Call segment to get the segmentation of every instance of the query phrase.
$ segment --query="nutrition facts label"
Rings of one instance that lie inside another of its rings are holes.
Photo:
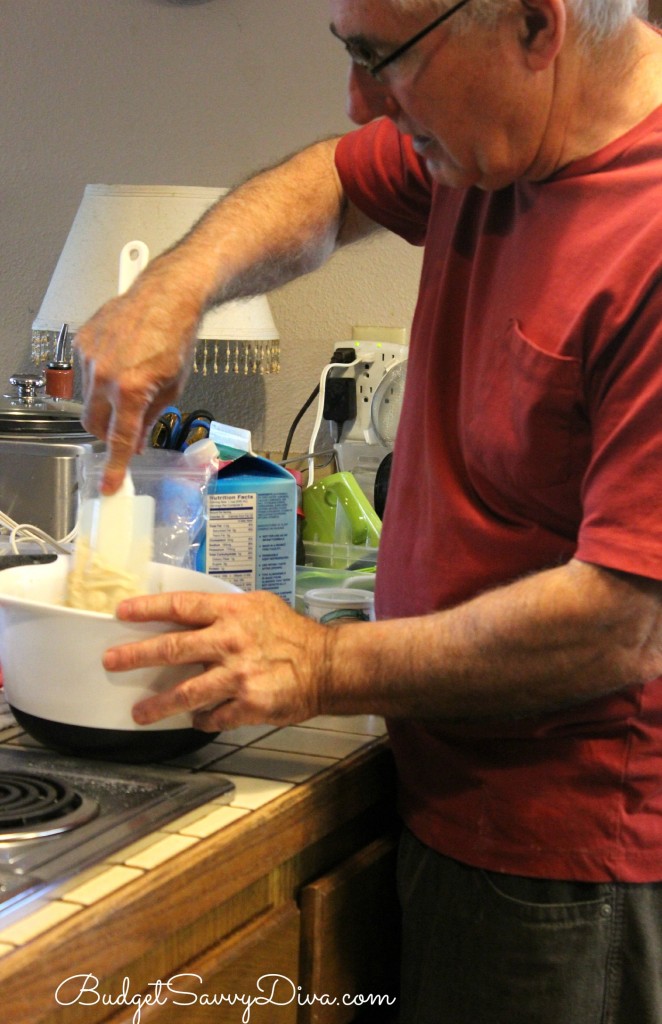
[[[253,493],[213,493],[208,496],[208,512],[206,557],[208,573],[221,575],[244,591],[256,589],[257,494]]]

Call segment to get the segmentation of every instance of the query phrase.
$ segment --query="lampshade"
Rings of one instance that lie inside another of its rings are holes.
[[[146,262],[179,240],[199,218],[228,189],[179,186],[88,185],[37,316],[33,323],[33,350],[38,349],[38,358],[47,358],[63,323],[67,323],[72,334],[105,302],[127,286]],[[221,360],[225,369],[250,366],[268,373],[278,368],[278,334],[266,296],[259,296],[230,302],[209,311],[199,325],[198,338],[207,343],[224,344]],[[220,363],[217,350],[215,364]]]

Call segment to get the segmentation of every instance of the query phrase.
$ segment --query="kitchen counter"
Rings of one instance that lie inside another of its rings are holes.
[[[289,993],[289,1002],[274,995],[272,1005],[253,1005],[244,1021],[336,1024],[353,1019],[355,1010],[322,1003],[329,984],[345,986],[338,992],[360,994],[351,984],[377,984],[387,977],[396,934],[390,927],[393,902],[392,875],[395,830],[393,766],[382,720],[368,716],[349,718],[322,717],[290,728],[250,727],[225,734],[195,753],[173,763],[193,771],[218,771],[236,786],[230,803],[207,803],[50,892],[48,903],[0,929],[0,988],[3,1019],[19,1024],[139,1024],[183,1024],[239,1022],[262,974],[278,974]],[[176,997],[159,987],[181,972],[190,976],[189,995]],[[6,741],[23,746],[33,741],[5,719]],[[343,950],[358,939],[359,946],[343,964]],[[210,1005],[209,993],[217,1000],[223,991],[223,1005]],[[314,994],[307,1005],[300,992]]]

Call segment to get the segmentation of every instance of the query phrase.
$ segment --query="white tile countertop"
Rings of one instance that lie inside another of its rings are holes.
[[[236,786],[230,802],[211,801],[180,817],[50,891],[47,903],[0,928],[0,958],[5,956],[101,900],[223,829],[258,810],[384,736],[386,731],[383,719],[373,716],[334,717],[320,716],[299,725],[279,729],[268,726],[251,726],[224,733],[197,752],[166,763],[196,772],[215,772],[230,780]],[[0,700],[0,741],[6,746],[34,747],[40,745],[22,731],[5,705]]]

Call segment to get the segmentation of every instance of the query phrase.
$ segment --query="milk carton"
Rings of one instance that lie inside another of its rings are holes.
[[[295,601],[297,494],[295,479],[286,469],[269,460],[251,453],[250,432],[213,422],[209,434],[219,450],[219,469],[208,486],[206,536],[198,555],[198,569],[212,575],[218,575],[245,591],[264,589],[275,592],[293,606]]]

